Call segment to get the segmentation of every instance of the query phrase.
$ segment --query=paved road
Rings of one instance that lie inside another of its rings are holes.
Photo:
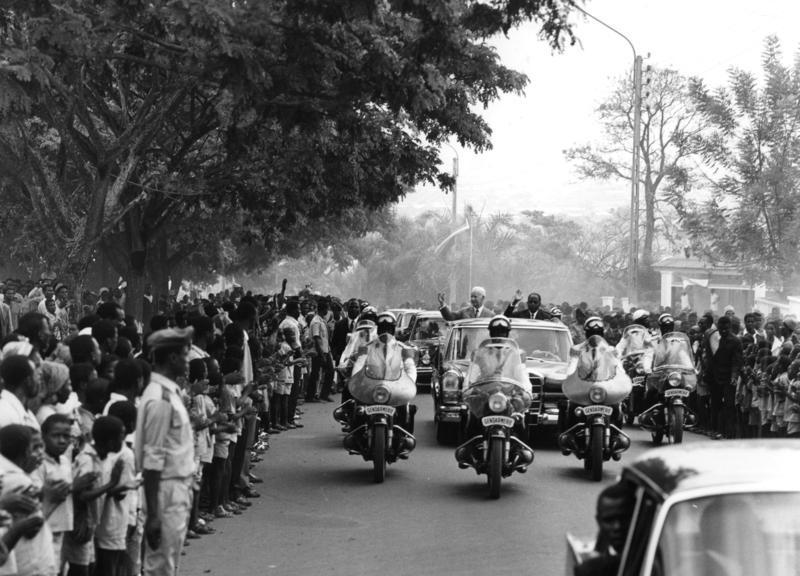
[[[563,456],[555,447],[555,441],[537,447],[534,464],[526,474],[516,474],[504,480],[500,500],[488,500],[485,477],[457,468],[452,447],[436,446],[430,395],[418,398],[417,430],[418,446],[408,461],[389,466],[385,484],[373,484],[370,465],[357,456],[348,456],[341,445],[342,434],[330,415],[335,404],[306,404],[305,428],[275,436],[265,459],[255,470],[265,481],[257,486],[262,495],[243,516],[215,521],[218,533],[190,543],[181,573],[191,575],[209,574],[218,576],[329,575],[353,576],[386,573],[397,575],[481,575],[562,574],[565,555],[564,533],[593,534],[594,501],[601,487],[613,481],[622,463],[608,463],[603,483],[592,483],[585,477],[580,460]],[[632,432],[633,444],[622,461],[647,449],[649,436],[638,430]],[[687,442],[698,438],[688,434]]]

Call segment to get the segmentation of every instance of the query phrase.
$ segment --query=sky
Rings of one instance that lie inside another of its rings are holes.
[[[538,28],[533,22],[511,31],[507,38],[499,37],[494,43],[504,64],[527,75],[530,81],[523,96],[505,95],[483,112],[493,131],[493,149],[478,155],[455,144],[459,160],[458,211],[462,213],[465,202],[484,213],[536,210],[575,217],[602,215],[617,207],[629,207],[631,184],[624,182],[598,182],[579,179],[573,166],[564,158],[563,149],[596,141],[601,135],[595,109],[615,86],[615,79],[631,73],[634,58],[630,47],[621,37],[575,11],[572,20],[579,43],[558,54],[537,37]],[[775,34],[781,40],[786,63],[790,63],[800,44],[800,4],[791,0],[589,0],[584,9],[628,36],[647,66],[672,67],[687,76],[701,76],[709,86],[724,86],[730,66],[758,73],[765,37]],[[453,199],[437,188],[426,185],[406,197],[397,208],[401,214],[416,215],[423,211],[449,209]],[[440,155],[446,166],[451,166],[454,152],[446,146]]]

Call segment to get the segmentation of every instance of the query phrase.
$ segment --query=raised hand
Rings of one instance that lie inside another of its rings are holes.
[[[437,298],[440,306],[441,307],[445,306],[446,302],[446,296],[444,292],[440,292],[437,294]]]
[[[514,294],[513,298],[513,302],[519,302],[522,298],[523,294],[521,290],[517,289]]]

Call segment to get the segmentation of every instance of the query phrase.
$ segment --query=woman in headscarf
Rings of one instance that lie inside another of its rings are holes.
[[[42,388],[41,405],[36,414],[37,419],[41,425],[47,417],[57,412],[56,405],[67,401],[72,391],[70,383],[69,369],[65,364],[49,361],[43,361],[41,368],[41,378]]]

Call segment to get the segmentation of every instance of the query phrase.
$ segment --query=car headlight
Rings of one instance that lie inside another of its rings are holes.
[[[503,394],[499,393],[495,393],[489,397],[488,404],[490,411],[497,413],[504,412],[508,405],[508,401],[507,397]]]
[[[442,382],[442,386],[443,390],[456,390],[459,388],[461,377],[459,373],[453,370],[449,370],[443,375]]]
[[[373,401],[379,404],[384,404],[389,401],[390,396],[390,392],[386,387],[382,386],[377,386],[373,391]]]
[[[607,396],[607,392],[604,388],[597,386],[592,386],[589,391],[589,397],[592,402],[596,404],[601,404],[605,401]]]
[[[680,373],[676,372],[673,372],[668,375],[668,381],[669,385],[674,387],[678,386],[682,384],[682,378]]]

